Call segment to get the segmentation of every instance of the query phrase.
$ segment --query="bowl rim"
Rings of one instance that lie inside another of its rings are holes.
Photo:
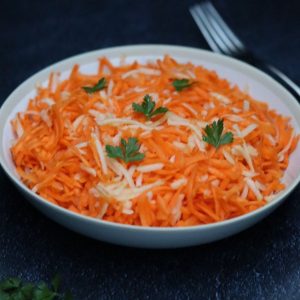
[[[156,51],[160,52],[157,56],[168,51],[174,51],[183,52],[182,55],[188,58],[188,54],[200,55],[213,57],[224,62],[228,62],[232,67],[236,67],[238,70],[242,69],[251,74],[254,74],[274,87],[282,93],[300,113],[300,103],[295,99],[293,95],[274,79],[267,74],[256,68],[242,61],[218,53],[193,47],[164,44],[139,44],[135,45],[116,46],[98,49],[77,54],[56,62],[48,66],[33,74],[14,89],[5,99],[0,109],[0,118],[5,120],[0,126],[0,143],[3,148],[4,127],[8,121],[8,116],[4,114],[5,109],[9,106],[9,102],[14,98],[17,93],[28,85],[33,81],[37,82],[36,78],[48,72],[48,74],[55,69],[61,67],[61,69],[70,62],[82,59],[85,57],[99,57],[102,55],[109,55],[108,52],[112,53],[116,52],[130,52],[135,51],[140,52],[144,51],[149,54],[144,55],[152,55]],[[160,227],[156,226],[150,227],[118,223],[95,218],[74,212],[48,201],[31,190],[15,175],[11,171],[2,153],[2,147],[0,153],[0,164],[6,174],[18,188],[42,205],[58,213],[83,222],[89,222],[96,225],[100,225],[117,229],[127,229],[131,231],[160,232],[171,232],[200,231],[214,228],[214,229],[228,225],[233,225],[243,221],[246,221],[267,211],[278,205],[293,191],[300,181],[300,172],[296,177],[274,200],[259,208],[246,214],[229,219],[212,223],[181,227]]]

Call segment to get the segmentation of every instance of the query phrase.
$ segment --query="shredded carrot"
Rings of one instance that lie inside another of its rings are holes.
[[[288,165],[290,155],[296,149],[299,137],[292,127],[288,118],[269,108],[267,104],[256,100],[212,71],[190,63],[180,64],[168,55],[161,59],[143,64],[137,62],[115,66],[106,58],[101,58],[95,75],[82,74],[79,66],[75,65],[67,79],[61,80],[59,74],[51,74],[47,86],[38,88],[35,98],[30,99],[26,112],[18,113],[11,123],[16,139],[11,151],[18,173],[25,184],[48,201],[77,213],[113,222],[144,226],[191,226],[216,222],[240,216],[263,206],[286,187],[281,180]],[[121,138],[127,139],[136,137],[145,156],[143,160],[129,163],[109,158],[105,151],[105,145],[119,145]],[[204,127],[219,119],[224,119],[224,129],[233,133],[234,141],[217,149],[202,140]],[[157,105],[168,108],[168,112],[154,117],[149,122],[143,115],[133,111],[132,102],[141,103],[146,94],[150,95]],[[103,90],[88,94],[82,87],[94,86],[103,76],[108,84]],[[194,84],[177,92],[171,82],[176,79],[189,79]]]

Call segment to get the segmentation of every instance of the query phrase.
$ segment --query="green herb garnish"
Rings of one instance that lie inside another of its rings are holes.
[[[228,144],[233,142],[233,135],[230,131],[222,135],[223,130],[224,128],[222,119],[221,119],[216,122],[214,121],[211,125],[207,125],[204,130],[207,136],[203,136],[203,141],[204,141],[212,145],[216,148],[217,148],[221,145]]]
[[[127,163],[130,162],[139,161],[143,159],[145,155],[144,154],[139,152],[140,146],[138,142],[137,138],[129,138],[127,143],[126,140],[122,138],[121,141],[120,146],[118,146],[106,145],[106,151],[108,156],[112,158],[119,159],[117,158],[121,159]]]
[[[26,283],[22,282],[19,278],[10,278],[3,280],[0,284],[0,299],[3,300],[72,300],[72,295],[68,292],[64,294],[59,293],[60,278],[57,274],[51,281],[51,286],[49,287],[46,283],[42,282],[36,285],[30,283]]]
[[[175,91],[181,91],[186,88],[188,88],[194,83],[189,81],[191,80],[187,79],[175,79],[172,83],[173,87],[177,90]]]
[[[91,87],[86,86],[82,87],[87,93],[91,94],[96,92],[97,91],[101,90],[105,88],[107,83],[105,78],[104,77],[100,79],[97,84]]]
[[[150,95],[146,95],[143,99],[143,103],[141,105],[136,103],[132,103],[132,107],[135,112],[144,114],[146,116],[147,120],[149,120],[154,116],[160,114],[166,113],[168,110],[168,108],[164,107],[160,107],[154,110],[156,104],[155,103],[152,99]]]

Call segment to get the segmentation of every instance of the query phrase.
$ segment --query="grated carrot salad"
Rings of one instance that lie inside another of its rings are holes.
[[[67,80],[59,80],[59,74],[51,74],[47,87],[38,87],[36,97],[30,100],[26,111],[18,113],[12,123],[16,139],[11,151],[18,173],[25,184],[41,196],[51,202],[77,213],[109,221],[127,224],[147,226],[186,226],[211,223],[243,215],[264,205],[285,187],[281,180],[288,165],[290,155],[297,145],[298,138],[287,118],[270,109],[267,104],[256,100],[212,71],[190,63],[182,64],[177,62],[168,55],[162,59],[144,64],[136,63],[114,67],[107,58],[100,58],[97,75],[88,75],[81,73],[78,65],[74,66]],[[127,139],[135,136],[141,146],[140,150],[145,156],[143,160],[129,163],[108,157],[105,149],[105,145],[119,145],[121,138]],[[232,131],[234,139],[232,143],[223,145],[217,149],[202,140],[205,126],[219,119],[224,119],[224,131]],[[132,102],[141,103],[146,94],[151,96],[156,105],[168,108],[168,112],[147,120],[144,116],[133,111]],[[100,91],[87,93],[83,86],[93,86],[104,76],[108,85]],[[175,79],[189,79],[193,84],[189,87],[177,92],[171,83]]]

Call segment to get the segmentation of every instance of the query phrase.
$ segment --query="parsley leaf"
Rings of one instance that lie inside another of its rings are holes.
[[[211,125],[207,125],[204,130],[207,136],[203,136],[203,141],[204,141],[212,145],[216,148],[217,148],[221,145],[228,144],[233,142],[233,135],[230,131],[222,135],[223,129],[224,129],[223,120],[221,119],[216,122],[214,121]]]
[[[57,273],[51,281],[51,285],[54,291],[56,292],[58,291],[60,286],[61,280],[60,276]]]
[[[9,278],[0,282],[0,299],[7,300],[57,300],[62,299],[71,300],[73,296],[69,293],[62,294],[57,292],[60,284],[60,280],[59,276],[55,276],[51,282],[51,288],[45,283],[43,282],[36,285],[29,283],[23,283],[20,279],[16,278]]]
[[[91,87],[86,86],[82,87],[87,93],[91,94],[96,92],[97,91],[101,90],[105,88],[107,83],[105,78],[104,77],[102,78],[98,81],[98,83]]]
[[[143,102],[141,105],[136,103],[132,103],[132,107],[135,112],[144,114],[146,116],[147,120],[151,119],[154,116],[160,114],[166,113],[168,110],[168,108],[164,107],[160,107],[154,110],[156,104],[155,103],[152,99],[150,95],[146,95],[143,100]]]
[[[127,142],[126,140],[122,138],[121,141],[120,146],[118,146],[106,145],[106,150],[108,157],[118,159],[118,158],[123,160],[127,163],[130,162],[139,161],[143,159],[145,155],[144,154],[139,152],[140,146],[138,142],[137,138],[134,138],[130,137]]]
[[[181,91],[186,88],[188,88],[194,83],[189,81],[191,80],[187,79],[175,79],[172,84],[173,86],[176,90],[177,91]]]
[[[6,292],[12,291],[19,288],[21,284],[21,280],[17,278],[8,278],[0,283],[0,290]]]

